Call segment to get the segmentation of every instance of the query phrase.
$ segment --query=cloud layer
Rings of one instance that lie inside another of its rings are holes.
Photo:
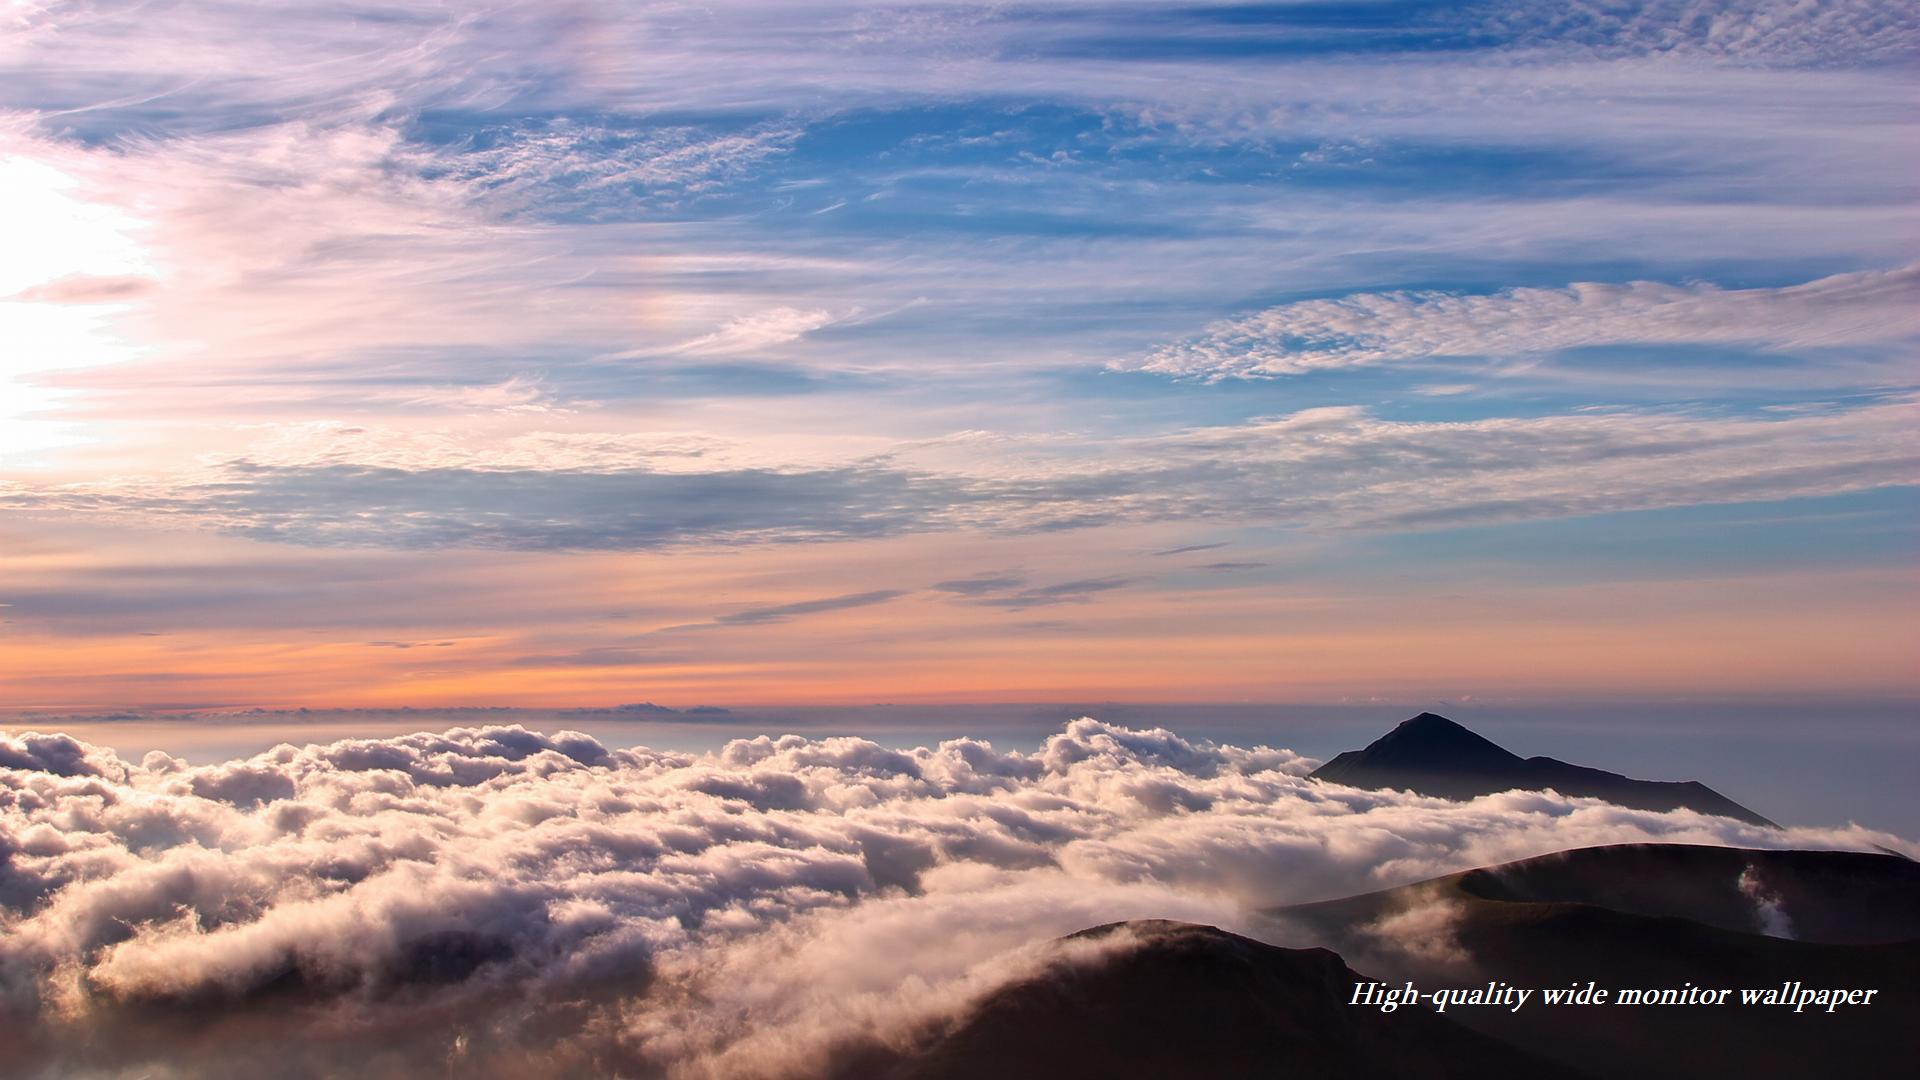
[[[909,1041],[1034,960],[1044,940],[1116,918],[1174,917],[1248,929],[1261,906],[1344,894],[1571,846],[1633,840],[1920,851],[1902,839],[1858,828],[1774,832],[1690,813],[1653,814],[1542,793],[1513,793],[1461,803],[1332,787],[1303,779],[1313,762],[1283,750],[1215,745],[1081,719],[1028,755],[965,739],[901,751],[853,738],[762,737],[735,741],[709,756],[607,748],[585,735],[493,727],[275,749],[248,759],[194,768],[157,751],[136,764],[62,735],[0,736],[0,1009],[19,1038],[0,1050],[0,1068],[27,1075],[139,1068],[323,1071],[351,1061],[362,1075],[408,1075],[448,1066],[467,1076],[533,1070],[676,1076],[779,1076],[815,1069],[858,1040]]]
[[[548,550],[642,550],[687,545],[839,540],[956,530],[1005,534],[1129,523],[1222,521],[1306,529],[1402,529],[1828,495],[1910,484],[1920,461],[1912,398],[1892,396],[1745,415],[1670,409],[1592,409],[1569,415],[1418,422],[1383,418],[1361,407],[1328,407],[1151,437],[1039,440],[1051,457],[1031,459],[1027,441],[990,442],[921,466],[910,443],[891,455],[808,469],[700,468],[697,458],[660,471],[656,448],[555,441],[554,468],[416,467],[329,459],[279,465],[235,460],[213,471],[104,486],[0,484],[0,506],[192,524],[256,538],[310,546]],[[1017,593],[1012,607],[1056,603],[1112,584],[1090,588],[1045,587]],[[1015,581],[950,581],[961,595],[1015,592]]]

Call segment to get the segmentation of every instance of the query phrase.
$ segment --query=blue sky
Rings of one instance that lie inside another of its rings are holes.
[[[1920,269],[1914,100],[1920,21],[1894,4],[1705,3],[900,4],[16,4],[0,17],[0,138],[10,251],[0,257],[0,534],[18,554],[0,573],[8,704],[35,708],[733,700],[1334,699],[1374,693],[1554,700],[1610,694],[1911,696],[1916,380]],[[386,641],[452,641],[426,662]]]

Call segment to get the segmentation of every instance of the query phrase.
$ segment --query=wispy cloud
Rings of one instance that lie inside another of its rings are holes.
[[[769,158],[788,152],[802,131],[797,125],[777,123],[718,133],[693,127],[585,124],[563,118],[499,130],[481,128],[473,137],[485,146],[457,145],[422,163],[427,173],[459,177],[490,196],[511,196],[517,207],[542,216],[575,210],[626,217],[664,201],[693,198],[736,181]]]
[[[786,344],[840,320],[827,310],[776,307],[732,319],[715,331],[691,340],[669,351],[694,355],[743,355]]]
[[[1231,545],[1226,542],[1208,543],[1184,545],[1149,553],[1157,557],[1165,557],[1220,549]]]
[[[402,392],[396,396],[405,404],[443,407],[464,410],[514,412],[530,411],[535,412],[546,411],[548,406],[542,403],[546,396],[536,379],[517,375],[499,383],[476,386],[449,386]]]
[[[968,578],[947,580],[934,583],[931,588],[937,591],[970,597],[1006,592],[1020,588],[1027,580],[1024,574],[988,574]]]
[[[1785,499],[1909,483],[1920,458],[1920,441],[1910,428],[1917,408],[1911,399],[1895,398],[1862,406],[1794,417],[1792,421],[1678,411],[1621,409],[1532,418],[1412,422],[1385,420],[1355,408],[1312,410],[1232,428],[1200,429],[1157,442],[1166,480],[1185,476],[1192,492],[1222,515],[1390,529],[1549,518],[1668,506]]]
[[[941,531],[1005,534],[1129,523],[1208,521],[1313,529],[1399,529],[1573,516],[1681,505],[1778,500],[1911,484],[1920,460],[1914,400],[1898,396],[1859,404],[1754,417],[1702,411],[1610,409],[1538,417],[1445,421],[1389,421],[1359,407],[1324,408],[1159,436],[1081,441],[1040,472],[1019,458],[976,457],[968,471],[925,471],[879,460],[833,468],[657,471],[631,467],[546,469],[229,463],[214,472],[109,485],[13,484],[0,488],[0,505],[192,523],[265,540],[303,545],[548,550],[642,550],[667,546],[839,540]],[[999,602],[1016,607],[1060,601],[1091,589],[1056,585],[1024,590]],[[972,596],[1017,583],[1015,574],[943,582],[943,590]]]
[[[1697,53],[1746,62],[1797,63],[1843,62],[1911,56],[1920,45],[1914,24],[1870,0],[1838,0],[1811,8],[1788,0],[1655,0],[1651,3],[1611,6],[1587,5],[1483,5],[1488,28],[1501,35],[1511,34],[1513,45],[1537,48],[1591,48],[1609,53]]]
[[[1084,603],[1099,594],[1128,587],[1134,581],[1121,577],[1070,580],[1049,585],[1022,589],[998,595],[981,595],[967,601],[979,605],[1019,611],[1035,607]]]
[[[807,471],[743,470],[697,473],[664,473],[633,469],[611,472],[438,469],[405,470],[324,466],[301,468],[238,465],[209,487],[181,492],[185,502],[150,501],[156,513],[225,516],[224,527],[258,538],[313,545],[630,550],[685,543],[844,539],[924,529],[966,497],[949,482],[868,467]]]
[[[1811,350],[1904,342],[1920,336],[1920,263],[1892,271],[1842,274],[1784,288],[1725,290],[1708,284],[1674,285],[1642,281],[1622,284],[1582,283],[1559,289],[1519,288],[1483,296],[1430,292],[1365,293],[1332,300],[1301,301],[1210,326],[1199,337],[1157,349],[1140,361],[1119,363],[1119,367],[1206,378],[1283,376],[1324,369],[1440,358],[1531,356],[1586,346],[1626,344],[1742,344],[1772,351]]]
[[[569,668],[627,668],[693,664],[698,658],[687,653],[667,652],[628,647],[598,647],[564,653],[523,655],[515,657],[511,662],[514,666],[540,668],[552,667]]]
[[[791,603],[746,609],[717,616],[713,621],[720,626],[757,625],[782,622],[798,617],[814,614],[838,611],[886,603],[907,594],[899,590],[874,590],[864,592]]]

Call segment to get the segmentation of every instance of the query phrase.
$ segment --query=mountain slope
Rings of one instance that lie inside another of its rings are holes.
[[[1276,914],[1298,932],[1335,948],[1388,981],[1410,979],[1434,985],[1472,985],[1494,979],[1529,987],[1584,986],[1591,980],[1603,988],[1763,988],[1797,980],[1809,987],[1876,989],[1872,1005],[1829,1012],[1775,1007],[1594,1007],[1451,1011],[1458,1021],[1511,1043],[1606,1076],[1695,1077],[1706,1075],[1896,1075],[1920,1057],[1920,1030],[1910,1023],[1920,1000],[1920,864],[1894,856],[1847,852],[1745,850],[1684,845],[1623,845],[1564,852],[1345,899],[1280,909]]]
[[[1683,845],[1622,845],[1577,850],[1458,873],[1390,890],[1273,911],[1275,934],[1328,947],[1281,948],[1207,927],[1159,920],[1114,924],[1071,935],[1045,966],[988,994],[957,1018],[923,1032],[911,1045],[851,1045],[826,1075],[845,1080],[950,1080],[986,1076],[1048,1076],[1067,1080],[1148,1077],[1636,1077],[1900,1075],[1920,1056],[1920,923],[1920,864],[1894,856],[1850,852],[1750,850]],[[1520,1009],[1402,1007],[1392,1013],[1350,1004],[1355,984],[1377,979],[1394,985],[1413,979],[1423,990],[1480,987],[1494,980],[1535,990],[1534,1004]],[[1710,1007],[1645,1005],[1543,1006],[1537,991],[1589,982],[1608,990],[1729,989],[1734,1004]],[[1813,988],[1874,989],[1874,1003],[1829,1012],[1738,1004],[1737,990],[1774,988],[1789,981]]]
[[[959,1026],[912,1057],[883,1070],[865,1061],[855,1072],[901,1080],[949,1080],[993,1076],[1043,1076],[1056,1080],[1191,1077],[1227,1078],[1320,1077],[1482,1078],[1492,1076],[1565,1077],[1576,1072],[1505,1045],[1424,1009],[1406,1008],[1390,1013],[1346,1004],[1359,976],[1327,949],[1281,949],[1206,926],[1145,920],[1099,927],[1074,935],[1068,942],[1117,937],[1132,939],[1094,957],[1064,958],[1039,974],[997,990],[972,1010]]]
[[[1441,798],[1464,799],[1511,789],[1552,789],[1568,795],[1599,798],[1626,807],[1663,811],[1687,809],[1772,827],[1774,823],[1696,781],[1674,782],[1641,780],[1544,757],[1522,758],[1446,718],[1432,713],[1423,713],[1408,720],[1362,750],[1344,752],[1311,773],[1314,778],[1356,787],[1407,789]]]

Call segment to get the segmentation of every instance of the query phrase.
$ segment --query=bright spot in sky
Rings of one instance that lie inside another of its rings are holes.
[[[130,361],[144,351],[118,333],[115,322],[131,306],[124,298],[127,280],[155,275],[143,245],[135,237],[141,222],[117,207],[82,197],[79,180],[52,166],[27,156],[0,157],[0,235],[8,239],[0,249],[0,452],[11,465],[34,464],[23,455],[85,440],[75,424],[33,418],[53,407],[63,393],[35,378],[53,372]]]

